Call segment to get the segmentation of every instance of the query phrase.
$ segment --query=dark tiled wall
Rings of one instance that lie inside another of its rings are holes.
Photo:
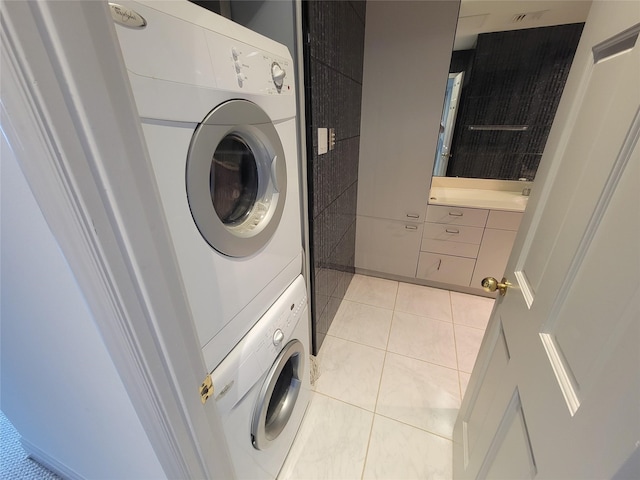
[[[538,167],[584,24],[565,25],[479,35],[469,79],[465,84],[461,99],[461,110],[457,119],[447,176],[516,180],[523,177],[532,180]],[[523,132],[505,131],[469,131],[469,125],[528,125],[529,129]]]
[[[307,104],[308,180],[309,184],[312,272],[313,351],[317,354],[354,273],[356,213],[363,58],[366,1],[303,1],[305,25],[308,41],[305,51],[305,75]],[[317,155],[317,128],[335,128],[336,148],[323,155]]]

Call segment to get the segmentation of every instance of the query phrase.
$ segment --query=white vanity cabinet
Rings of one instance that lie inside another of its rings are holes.
[[[436,205],[428,205],[416,277],[420,279],[463,286],[469,286],[482,240],[489,210],[483,209],[452,207]]]
[[[495,210],[490,212],[480,248],[470,286],[476,288],[481,288],[481,282],[483,278],[490,277],[494,277],[499,280],[503,277],[508,259],[513,246],[518,228],[522,219],[523,213],[518,212],[496,211]]]
[[[355,263],[361,269],[406,277],[415,277],[416,266],[418,259],[424,224],[413,222],[403,222],[360,216],[358,220],[358,234],[356,238],[356,253]]]
[[[357,271],[384,276],[415,279],[429,193],[429,182],[425,181],[432,173],[448,73],[460,1],[444,2],[371,2],[367,5],[362,92],[358,181],[355,266]]]
[[[480,289],[480,281],[487,276],[495,276],[501,278],[507,263],[519,224],[523,213],[483,209],[453,207],[438,205],[428,205],[416,275],[418,279]]]
[[[367,5],[362,93],[358,182],[358,215],[382,219],[423,223],[429,191],[429,182],[425,182],[432,173],[451,56],[451,45],[454,39],[460,1],[444,2],[371,2]]]

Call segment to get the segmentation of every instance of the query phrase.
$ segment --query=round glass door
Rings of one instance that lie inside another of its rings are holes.
[[[286,197],[286,167],[283,148],[276,130],[266,113],[256,105],[246,100],[232,100],[214,109],[195,130],[189,150],[186,172],[186,186],[189,205],[193,218],[200,233],[210,246],[227,256],[240,257],[252,255],[263,247],[275,232],[281,217]]]
[[[224,225],[233,226],[240,224],[250,213],[255,204],[258,193],[258,169],[255,157],[247,142],[235,133],[227,136],[221,141],[213,155],[210,174],[210,188],[213,205],[218,216]]]
[[[301,380],[304,369],[304,348],[300,340],[293,340],[287,344],[274,363],[268,374],[259,394],[252,422],[251,434],[253,447],[261,451],[268,447],[281,434],[288,422],[293,412],[302,385]]]

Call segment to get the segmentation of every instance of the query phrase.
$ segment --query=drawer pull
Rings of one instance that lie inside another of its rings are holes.
[[[420,217],[419,214],[406,214],[406,217],[411,218],[418,219]]]
[[[413,225],[407,225],[404,227],[408,230],[417,230],[418,227]]]
[[[451,211],[450,213],[449,211],[449,216],[460,217],[464,216],[463,215],[463,212],[455,211]]]
[[[439,259],[439,262],[437,267],[437,271],[439,271],[441,266],[442,260],[443,259]]]
[[[454,234],[458,234],[461,232],[457,229],[447,229],[449,228],[445,229],[446,233]]]

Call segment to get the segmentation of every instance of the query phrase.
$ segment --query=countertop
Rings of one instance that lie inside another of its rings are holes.
[[[521,191],[507,191],[467,188],[441,187],[432,187],[430,191],[429,204],[436,205],[440,205],[498,210],[521,212],[525,210],[529,196],[522,196]]]

